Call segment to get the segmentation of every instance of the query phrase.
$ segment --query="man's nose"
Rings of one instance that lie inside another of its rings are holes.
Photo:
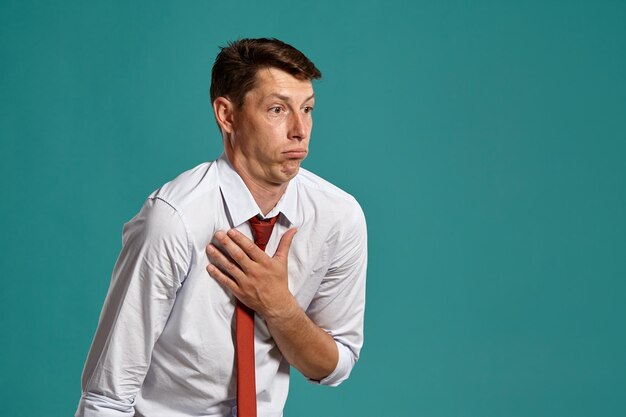
[[[305,119],[308,116],[299,112],[293,112],[291,117],[289,133],[289,138],[292,139],[302,140],[306,138],[308,134],[308,125]]]

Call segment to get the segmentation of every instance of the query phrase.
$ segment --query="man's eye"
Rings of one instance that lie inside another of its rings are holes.
[[[276,114],[280,114],[282,110],[280,107],[272,107],[271,109],[270,107],[270,112]]]
[[[308,106],[304,108],[304,113],[311,113],[313,111],[313,107],[312,106]]]

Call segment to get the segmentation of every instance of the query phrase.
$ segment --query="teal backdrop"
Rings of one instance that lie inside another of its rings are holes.
[[[311,386],[295,370],[285,416],[571,417],[626,416],[626,3],[622,1],[273,1],[0,1],[0,109],[1,165],[0,416],[72,416],[80,395],[80,375],[120,246],[122,225],[133,216],[149,193],[182,171],[220,155],[221,143],[208,100],[210,69],[219,45],[239,37],[276,36],[302,49],[323,70],[324,78],[315,84],[317,99],[311,153],[304,166],[349,191],[361,202],[368,220],[370,255],[364,349],[350,380],[337,388]]]

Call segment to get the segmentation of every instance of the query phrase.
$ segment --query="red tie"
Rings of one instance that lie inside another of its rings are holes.
[[[237,413],[238,417],[256,417],[257,413],[256,406],[255,365],[254,334],[254,311],[249,308],[239,301],[236,307],[236,346],[237,368]],[[260,249],[265,250],[278,216],[262,220],[254,217],[249,220],[253,233],[255,239],[255,243]]]

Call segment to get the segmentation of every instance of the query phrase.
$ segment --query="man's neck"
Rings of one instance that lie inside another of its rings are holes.
[[[261,210],[262,214],[265,215],[269,213],[277,204],[287,189],[288,183],[278,184],[273,184],[260,181],[251,175],[242,167],[238,166],[238,164],[231,160],[231,165],[240,177],[252,195],[253,198]]]
[[[249,177],[245,176],[245,173],[239,173],[246,186],[252,195],[255,201],[261,210],[263,215],[267,215],[277,204],[285,192],[288,183],[277,185],[260,184]]]

